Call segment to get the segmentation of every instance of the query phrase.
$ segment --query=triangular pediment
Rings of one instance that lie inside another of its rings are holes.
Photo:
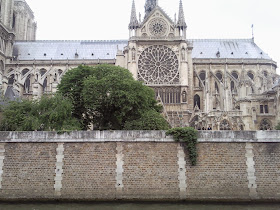
[[[146,16],[147,17],[143,20],[142,25],[147,23],[147,20],[148,22],[150,18],[151,20],[151,16],[152,17],[158,12],[166,19],[168,20],[169,24],[174,24],[174,23],[171,19],[161,7],[157,6]]]
[[[175,25],[174,23],[166,13],[158,6],[156,6],[147,16],[143,21],[141,24],[140,29],[140,36],[143,37],[159,38],[168,37],[173,38],[175,35]]]

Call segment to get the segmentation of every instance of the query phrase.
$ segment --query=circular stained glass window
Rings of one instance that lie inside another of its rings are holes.
[[[151,46],[147,48],[143,51],[139,57],[138,64],[138,79],[148,84],[179,84],[179,64],[177,56],[171,49],[165,46],[159,45],[154,45],[156,46]]]
[[[154,19],[150,22],[149,26],[149,30],[152,35],[157,36],[164,36],[166,34],[167,30],[167,25],[166,21],[162,20],[164,19],[157,18],[155,19]]]

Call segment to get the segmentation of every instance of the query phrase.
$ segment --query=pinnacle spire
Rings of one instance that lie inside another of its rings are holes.
[[[182,0],[180,0],[179,9],[178,19],[177,26],[182,29],[186,29],[187,27],[185,20],[185,18],[184,13]]]
[[[147,17],[150,12],[158,5],[158,0],[146,0],[145,7],[145,17]]]
[[[132,5],[131,14],[129,26],[129,29],[135,29],[139,27],[139,21],[138,23],[136,12],[135,1],[133,0]]]

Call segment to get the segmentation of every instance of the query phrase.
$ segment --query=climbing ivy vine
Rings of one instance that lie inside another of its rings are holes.
[[[173,135],[174,140],[182,143],[186,151],[187,150],[189,153],[189,158],[192,165],[195,166],[197,162],[197,130],[191,127],[178,127],[180,128],[175,128],[169,129],[166,133],[166,135]]]

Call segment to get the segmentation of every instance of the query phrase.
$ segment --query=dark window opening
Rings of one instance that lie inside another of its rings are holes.
[[[47,71],[48,70],[42,69],[40,71],[41,76],[43,76]]]
[[[219,88],[217,82],[215,82],[215,90],[218,94],[219,92]]]
[[[22,74],[23,76],[29,72],[29,70],[28,69],[24,69],[23,71],[22,69]]]
[[[265,113],[269,113],[268,105],[265,105],[264,108]]]
[[[14,77],[15,77],[13,73],[9,78],[8,81],[8,85],[13,85],[15,81]]]
[[[263,106],[264,105],[260,105],[260,113],[263,114],[264,113]]]
[[[267,115],[269,113],[269,109],[268,105],[260,105],[260,113],[262,114],[266,113]]]
[[[14,30],[15,27],[16,22],[15,24],[16,21],[16,18],[14,13],[13,15],[12,27]]]
[[[157,99],[159,96],[163,104],[180,104],[181,102],[181,93],[179,88],[177,89],[160,88],[156,88],[155,91],[155,96]]]
[[[199,76],[200,79],[203,83],[205,87],[206,73],[204,71],[200,73]],[[200,82],[199,83],[200,88],[202,86]]]
[[[194,107],[196,107],[197,106],[200,110],[200,96],[199,95],[195,95],[194,98]]]
[[[223,76],[219,71],[218,73],[217,71],[216,76],[219,80],[221,82],[223,82]]]
[[[44,81],[43,86],[43,92],[45,93],[47,90],[47,77]]]
[[[239,77],[237,73],[236,72],[232,72],[232,76],[236,79],[238,80]]]
[[[254,74],[252,72],[248,72],[248,74],[247,74],[249,77],[250,78],[253,80],[254,80]]]
[[[235,90],[235,84],[232,80],[231,82],[231,91],[234,92]]]
[[[29,75],[26,80],[24,84],[24,93],[30,93],[31,83],[30,79],[30,75]]]

